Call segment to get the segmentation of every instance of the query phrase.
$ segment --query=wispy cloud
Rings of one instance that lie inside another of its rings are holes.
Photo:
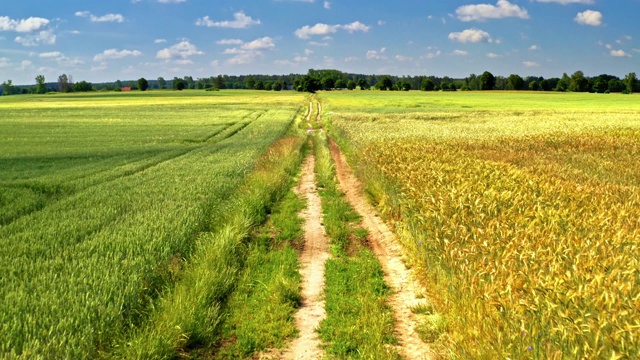
[[[131,56],[136,57],[143,55],[140,51],[136,50],[126,50],[108,49],[99,54],[95,55],[93,60],[97,62],[101,62],[110,59],[120,59]]]
[[[91,22],[113,22],[122,23],[125,21],[125,17],[123,15],[110,13],[102,16],[98,16],[94,15],[87,11],[79,11],[74,14],[78,17],[89,18]]]
[[[213,21],[207,16],[201,18],[196,21],[196,25],[200,26],[225,28],[242,29],[248,28],[252,26],[261,24],[261,20],[255,20],[249,16],[248,16],[243,12],[241,11],[234,14],[234,20],[217,21]]]
[[[537,2],[546,3],[557,3],[562,5],[575,4],[592,4],[595,2],[592,0],[536,0]]]
[[[350,33],[358,32],[358,31],[367,33],[370,29],[370,27],[364,24],[359,21],[354,22],[349,24],[341,25],[331,25],[327,24],[319,23],[313,26],[305,26],[296,30],[294,33],[298,38],[308,40],[311,36],[326,35],[335,34],[339,30],[344,30]]]

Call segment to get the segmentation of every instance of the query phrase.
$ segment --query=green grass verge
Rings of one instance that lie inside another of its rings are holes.
[[[333,257],[326,263],[325,284],[325,308],[328,316],[321,324],[319,332],[329,357],[356,359],[399,359],[400,357],[391,345],[397,342],[393,335],[395,321],[391,310],[386,303],[390,290],[384,282],[384,275],[380,264],[371,251],[364,246],[366,231],[359,227],[360,218],[346,200],[343,193],[337,189],[334,166],[328,149],[326,133],[320,132],[313,135],[316,160],[317,181],[323,203],[324,225],[331,241]]]
[[[302,244],[302,219],[297,215],[305,206],[304,201],[296,196],[293,191],[289,191],[280,204],[276,206],[267,223],[254,235],[254,239],[248,249],[244,272],[240,277],[237,288],[228,302],[229,314],[223,328],[222,346],[214,357],[220,359],[236,359],[249,357],[257,352],[270,348],[281,348],[285,346],[285,341],[297,334],[293,316],[301,301],[298,250]]]

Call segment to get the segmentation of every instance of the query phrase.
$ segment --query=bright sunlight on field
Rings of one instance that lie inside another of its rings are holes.
[[[440,340],[456,358],[634,358],[640,355],[640,198],[640,98],[634,96],[582,94],[518,93],[369,93],[329,92],[321,95],[334,134],[355,163],[380,211],[393,222],[415,266],[419,267],[432,287],[440,311],[447,316],[447,330]]]

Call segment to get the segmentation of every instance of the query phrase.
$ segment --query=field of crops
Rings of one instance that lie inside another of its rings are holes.
[[[331,92],[320,95],[331,130],[357,167],[380,211],[393,223],[412,259],[429,283],[439,311],[447,316],[447,330],[440,340],[456,358],[640,358],[640,154],[640,100],[639,96],[535,93],[443,93]]]
[[[15,96],[0,99],[0,274],[0,357],[91,358],[114,345],[133,327],[145,321],[148,308],[163,287],[174,280],[176,268],[195,250],[197,233],[216,229],[234,190],[240,186],[260,155],[286,132],[299,109],[303,96],[292,93],[223,92],[157,92],[122,94]]]

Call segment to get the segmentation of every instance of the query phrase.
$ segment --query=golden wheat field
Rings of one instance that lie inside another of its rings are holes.
[[[640,96],[580,94],[501,93],[366,93],[331,92],[321,94],[327,122],[367,185],[368,192],[388,221],[392,222],[411,259],[429,285],[436,306],[447,318],[447,326],[439,341],[453,358],[569,359],[582,358],[640,358],[640,106]]]

